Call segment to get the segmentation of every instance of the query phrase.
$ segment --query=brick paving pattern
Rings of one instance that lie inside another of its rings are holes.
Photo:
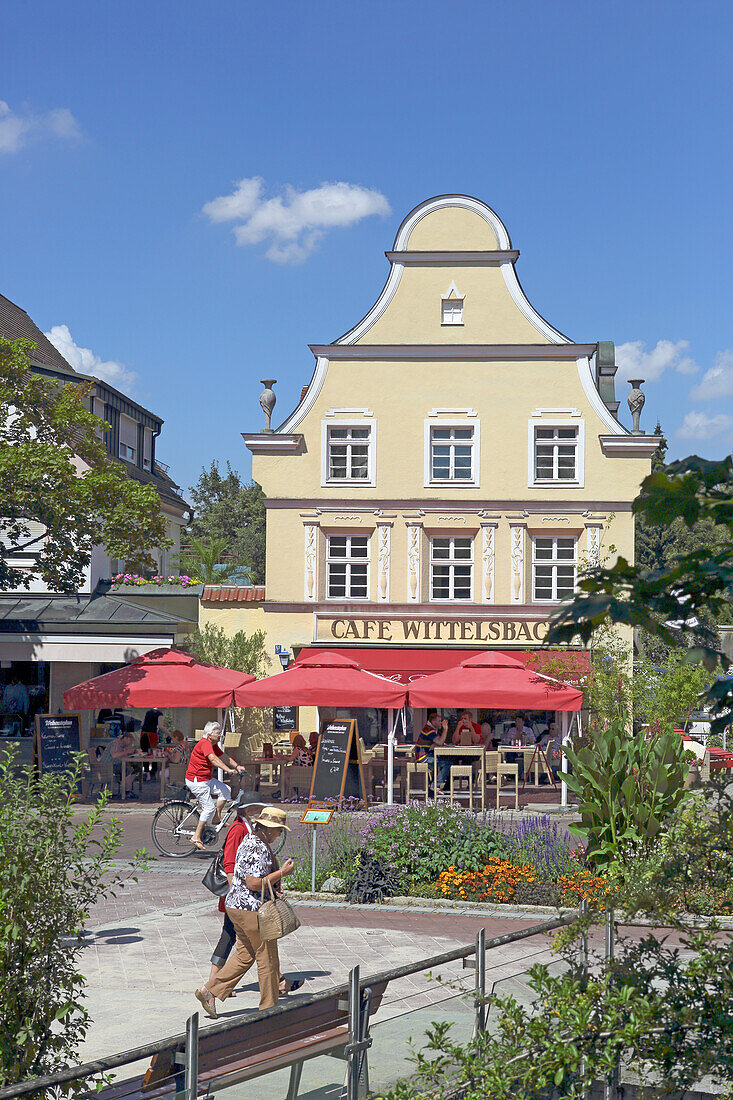
[[[80,966],[87,979],[87,1000],[94,1022],[81,1055],[85,1060],[182,1031],[187,1017],[199,1008],[192,991],[207,978],[211,951],[220,933],[221,919],[215,900],[208,897],[192,870],[144,873],[117,897],[100,903],[90,921],[91,937]],[[473,942],[478,929],[485,926],[487,937],[499,935],[536,923],[536,919],[481,918],[471,915],[379,911],[304,905],[296,907],[303,926],[279,945],[283,973],[307,977],[302,996],[346,981],[350,968],[358,962],[366,976]],[[437,973],[430,978],[421,973],[389,984],[378,1019],[382,1020],[455,997],[457,991],[438,984]],[[522,973],[534,961],[551,958],[547,936],[539,936],[494,950],[487,961],[489,982]],[[258,1001],[256,971],[245,976],[239,995],[221,1007],[224,1017],[255,1009]],[[458,963],[440,968],[440,978],[470,990],[475,975]]]

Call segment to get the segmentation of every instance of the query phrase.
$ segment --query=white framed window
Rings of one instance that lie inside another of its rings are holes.
[[[529,487],[549,486],[556,487],[564,486],[584,487],[584,421],[563,421],[545,422],[541,419],[532,419],[529,423],[528,458],[529,465],[528,482]]]
[[[367,600],[369,595],[369,535],[328,535],[326,569],[327,598],[334,599]]]
[[[441,420],[432,418],[425,421],[425,487],[435,486],[458,487],[479,487],[480,425],[478,420]]]
[[[533,602],[558,602],[571,596],[575,592],[577,564],[577,539],[573,536],[535,536],[533,540]]]
[[[473,593],[473,538],[463,536],[433,536],[430,541],[430,600],[437,602],[471,602]]]
[[[346,422],[329,420],[322,423],[322,485],[337,484],[350,484],[368,486],[375,486],[375,421]]]
[[[137,458],[138,426],[136,422],[126,415],[121,414],[119,424],[119,457],[131,463],[135,463]]]
[[[443,298],[441,304],[441,325],[463,325],[463,314],[464,298]]]

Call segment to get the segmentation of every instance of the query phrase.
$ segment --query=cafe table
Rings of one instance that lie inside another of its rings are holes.
[[[128,765],[156,764],[159,766],[160,800],[163,801],[165,796],[166,780],[165,772],[169,759],[164,755],[152,755],[139,752],[129,756],[117,758],[113,757],[113,762],[121,762],[121,786],[120,797],[123,802],[126,797],[126,773]]]
[[[434,755],[433,770],[433,788],[437,798],[437,765],[439,756],[446,756],[452,758],[464,757],[478,759],[480,766],[480,776],[481,810],[485,811],[486,763],[485,759],[486,749],[483,745],[464,746],[460,745],[445,745],[443,746],[435,746],[432,750]]]
[[[528,770],[532,767],[534,771],[534,786],[539,787],[539,780],[540,766],[549,775],[550,781],[556,789],[557,785],[544,753],[538,746],[523,746],[499,745],[498,749],[502,762],[506,762],[508,754],[519,754],[523,755],[525,776],[523,788],[526,784]]]
[[[282,767],[292,761],[291,754],[281,754],[275,753],[272,757],[254,756],[242,757],[237,762],[251,773],[251,769],[256,768],[257,772],[255,783],[261,782],[262,771],[264,767],[277,768],[277,781],[279,784],[282,771]],[[271,778],[274,782],[274,778],[271,770]]]

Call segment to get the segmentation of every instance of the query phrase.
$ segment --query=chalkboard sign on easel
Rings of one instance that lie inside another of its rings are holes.
[[[294,706],[273,706],[272,725],[273,732],[297,732],[298,728],[298,707]]]
[[[366,807],[367,802],[358,735],[357,723],[355,718],[322,722],[309,801],[309,805],[326,802],[339,802],[346,798],[359,799]]]
[[[70,767],[72,755],[80,751],[80,729],[81,715],[77,713],[60,715],[42,714],[36,715],[36,747],[39,772],[60,773]]]

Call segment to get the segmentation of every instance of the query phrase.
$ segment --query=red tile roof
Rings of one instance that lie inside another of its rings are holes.
[[[206,585],[203,591],[202,600],[213,602],[259,602],[265,600],[265,586],[237,585]]]

